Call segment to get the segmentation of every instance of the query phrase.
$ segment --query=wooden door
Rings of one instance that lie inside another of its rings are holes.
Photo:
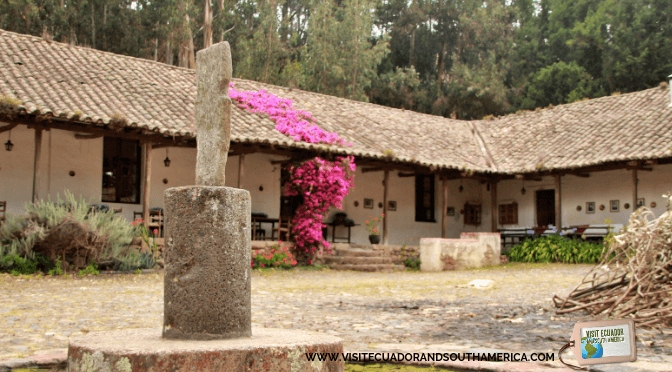
[[[538,190],[536,193],[536,204],[537,222],[537,226],[555,225],[555,190],[551,189],[552,190]]]
[[[289,171],[284,167],[281,171],[281,196],[280,217],[286,217],[293,218],[295,215],[298,208],[303,202],[303,196],[299,195],[289,196],[285,194],[286,184],[289,181],[290,177]]]

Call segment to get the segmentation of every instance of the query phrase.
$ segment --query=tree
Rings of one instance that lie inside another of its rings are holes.
[[[558,62],[550,66],[542,69],[533,75],[527,88],[526,94],[521,106],[522,109],[532,109],[536,107],[545,107],[552,104],[555,105],[574,102],[585,98],[589,98],[599,95],[597,84],[586,70],[574,62],[567,64],[563,62]]]

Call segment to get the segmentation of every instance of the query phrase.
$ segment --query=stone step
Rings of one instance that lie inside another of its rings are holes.
[[[386,264],[332,264],[328,266],[333,270],[348,270],[369,272],[390,271],[404,271],[406,267],[402,265]]]
[[[325,263],[330,264],[391,264],[393,260],[389,257],[376,257],[354,256],[324,256],[323,258]]]
[[[369,250],[365,249],[341,248],[336,248],[336,255],[339,256],[362,257],[381,257],[385,254],[382,250],[378,251]]]

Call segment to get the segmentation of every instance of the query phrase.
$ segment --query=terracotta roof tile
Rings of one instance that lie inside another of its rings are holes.
[[[399,161],[442,168],[468,169],[473,171],[508,173],[533,172],[541,169],[572,168],[619,160],[672,157],[672,109],[669,105],[669,91],[660,88],[575,103],[538,111],[515,114],[492,120],[467,122],[402,110],[234,78],[235,89],[245,91],[264,89],[280,97],[293,100],[295,108],[311,112],[321,128],[338,134],[354,146],[337,148],[342,153],[383,158],[391,152]],[[0,30],[0,94],[21,100],[20,108],[33,115],[49,115],[71,119],[79,115],[78,121],[105,125],[124,118],[128,126],[145,128],[168,136],[194,135],[195,71],[146,60],[43,40],[39,38]],[[299,148],[314,148],[327,146],[299,143],[275,130],[275,125],[267,115],[251,113],[234,105],[232,116],[232,141],[270,143]]]
[[[140,59],[54,42],[48,42],[40,38],[0,30],[0,94],[20,99],[26,112],[37,115],[50,114],[72,119],[80,111],[79,121],[107,124],[115,117],[126,119],[127,125],[155,130],[167,135],[194,134],[195,71]],[[312,112],[319,126],[328,131],[337,133],[348,142],[352,142],[354,147],[338,149],[349,154],[383,157],[389,149],[402,161],[452,168],[466,168],[484,171],[490,170],[466,122],[453,120],[297,90],[288,89],[234,78],[237,90],[265,90],[281,97],[292,99],[296,108]],[[244,142],[266,142],[302,148],[320,147],[296,142],[275,130],[275,125],[266,115],[252,114],[236,106],[233,111],[232,140]]]
[[[672,111],[669,88],[664,84],[660,87],[637,92],[582,101],[531,112],[509,115],[492,120],[474,122],[490,149],[499,172],[506,173],[522,173],[545,169],[569,169],[615,161],[640,160],[672,157]]]

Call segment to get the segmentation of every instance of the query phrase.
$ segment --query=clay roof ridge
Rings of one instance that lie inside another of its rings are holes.
[[[493,168],[493,172],[499,172],[499,168],[492,155],[485,140],[483,139],[482,135],[475,122],[470,121],[468,124],[472,131],[472,134],[479,145],[479,147],[483,153],[483,155],[486,159],[487,165]]]
[[[98,53],[104,55],[112,56],[116,58],[121,58],[134,60],[148,63],[157,64],[161,66],[179,71],[195,74],[196,70],[172,65],[161,62],[151,60],[144,58],[136,57],[95,49],[91,47],[71,44],[52,40],[46,40],[41,37],[28,34],[23,34],[5,30],[0,28],[0,36],[4,36],[6,34],[15,35],[22,38],[33,39],[33,41],[40,41],[49,44],[58,44],[72,48],[81,49],[91,53]]]

